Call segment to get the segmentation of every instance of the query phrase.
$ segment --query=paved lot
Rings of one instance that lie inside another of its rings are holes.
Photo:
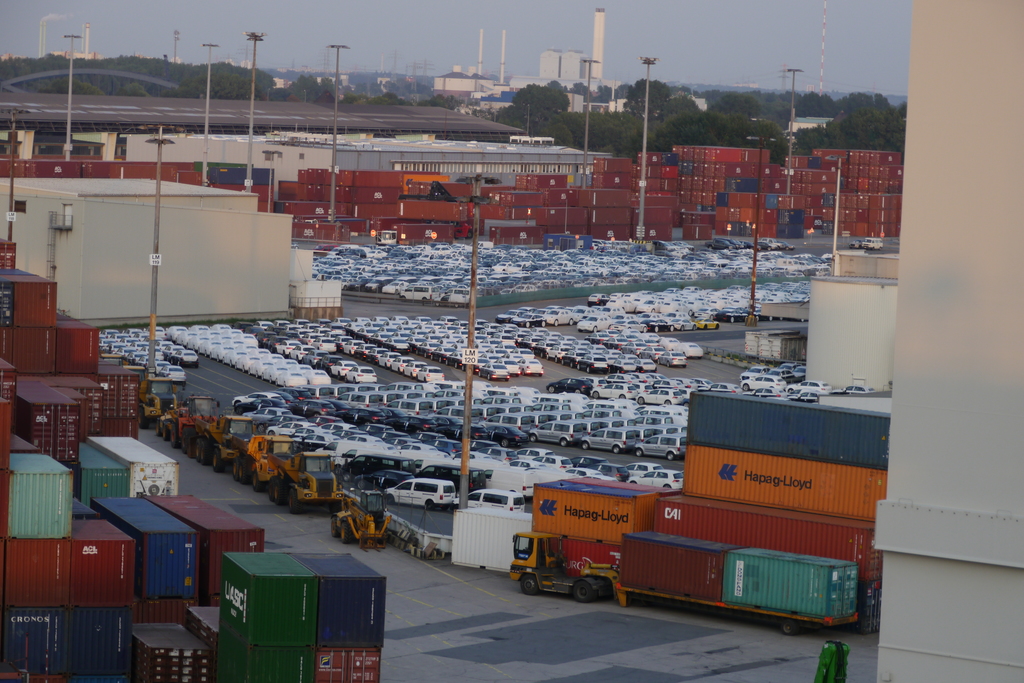
[[[524,596],[505,574],[418,560],[391,547],[379,552],[357,553],[359,558],[388,577],[387,636],[382,677],[383,682],[472,681],[543,681],[551,683],[674,683],[684,681],[784,683],[813,680],[818,653],[826,639],[840,639],[851,645],[850,683],[867,683],[876,679],[877,637],[828,630],[786,638],[772,625],[703,615],[696,612],[650,606],[623,608],[608,600],[582,606],[566,596]],[[338,553],[351,551],[330,536],[327,511],[314,509],[297,517],[270,503],[266,497],[186,458],[148,431],[140,435],[140,440],[181,462],[181,492],[198,496],[267,529],[267,550]],[[268,385],[203,358],[199,370],[189,372],[189,391],[212,394],[228,405],[232,396],[264,388]],[[729,381],[738,378],[739,368],[700,360],[677,374]],[[684,333],[688,336],[716,346],[742,339],[743,325],[726,325],[721,332]],[[523,381],[538,386],[557,378],[579,373],[545,361],[546,377]],[[409,307],[401,306],[392,311],[346,309],[348,315],[410,314]],[[481,311],[479,316],[490,319],[501,310]],[[630,457],[608,455],[609,459],[627,463]],[[382,382],[399,378],[382,370]],[[415,314],[436,315],[440,311],[431,308]],[[465,317],[464,310],[443,312]],[[582,450],[552,448],[577,454]],[[447,369],[452,378],[463,374]]]

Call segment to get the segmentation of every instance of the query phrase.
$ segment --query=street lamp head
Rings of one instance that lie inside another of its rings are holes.
[[[63,36],[63,38],[72,39],[80,39],[82,36],[74,34],[68,34]]]
[[[800,73],[805,72],[801,69],[791,68],[787,68],[785,71],[788,73]]]
[[[638,59],[644,64],[648,66],[654,65],[656,62],[660,61],[660,58],[640,57]]]
[[[217,44],[213,44],[205,43],[200,46],[211,48],[215,47],[219,47],[221,46]]]
[[[256,42],[262,41],[263,37],[267,35],[266,33],[250,32],[242,32],[247,38],[249,40]]]
[[[326,46],[329,49],[350,49],[349,46],[345,45],[339,45],[334,44]]]

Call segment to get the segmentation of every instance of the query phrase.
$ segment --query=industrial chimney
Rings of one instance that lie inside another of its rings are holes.
[[[39,40],[39,45],[38,49],[39,51],[38,57],[43,58],[46,53],[46,27],[47,23],[45,19],[40,21]]]
[[[483,75],[483,59],[484,37],[484,29],[480,29],[479,42],[479,47],[477,69],[477,74]]]
[[[502,30],[502,40],[501,55],[500,68],[499,83],[504,84],[505,82],[505,67],[506,45],[506,30]]]
[[[91,28],[90,23],[86,23],[84,29],[84,59],[90,59],[90,32]]]
[[[592,58],[596,61],[592,65],[591,75],[594,80],[601,80],[603,77],[603,64],[604,60],[603,53],[604,49],[605,27],[605,12],[604,8],[597,8],[595,11],[594,26],[594,32]]]

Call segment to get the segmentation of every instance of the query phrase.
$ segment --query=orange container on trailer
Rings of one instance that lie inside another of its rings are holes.
[[[886,497],[887,472],[882,470],[694,445],[687,448],[684,491],[686,495],[816,513],[854,519],[875,520],[876,503]]]
[[[563,537],[620,545],[623,534],[653,530],[656,502],[661,496],[661,492],[640,489],[626,490],[582,483],[575,481],[564,480],[536,484],[534,488],[533,511],[533,531],[553,534]]]

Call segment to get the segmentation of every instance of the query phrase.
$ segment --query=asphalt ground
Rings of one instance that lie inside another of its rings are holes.
[[[436,680],[571,683],[672,683],[686,681],[745,683],[813,681],[819,652],[826,640],[842,640],[851,646],[849,682],[864,683],[876,680],[877,635],[864,636],[849,632],[824,630],[787,638],[773,624],[707,615],[679,608],[635,605],[624,609],[609,599],[582,605],[562,595],[524,596],[507,574],[452,565],[449,561],[423,561],[390,547],[383,551],[359,552],[331,537],[327,510],[311,508],[303,515],[292,515],[260,494],[190,460],[148,431],[139,434],[141,441],[181,462],[181,489],[265,528],[267,551],[318,553],[355,553],[360,560],[388,577],[388,603],[381,681],[418,683]],[[226,406],[233,396],[268,388],[267,384],[202,357],[200,368],[188,371],[190,392],[214,395]],[[728,381],[737,379],[741,369],[701,359],[686,369],[666,373]],[[689,339],[716,346],[742,339],[745,329],[739,322],[717,331],[681,333]],[[539,387],[554,379],[579,373],[544,360],[546,377],[521,380],[523,384]],[[399,304],[386,311],[376,304],[363,311],[355,303],[346,309],[346,315],[411,314],[410,306]],[[401,511],[407,517],[449,521],[451,514]],[[466,316],[466,311],[429,309],[415,314]],[[627,463],[632,456],[601,453],[611,461]],[[381,382],[399,380],[399,375],[379,370]],[[504,309],[479,310],[479,317],[490,319]],[[577,454],[584,451],[553,446],[551,450]],[[463,373],[446,367],[448,377],[461,377]]]

